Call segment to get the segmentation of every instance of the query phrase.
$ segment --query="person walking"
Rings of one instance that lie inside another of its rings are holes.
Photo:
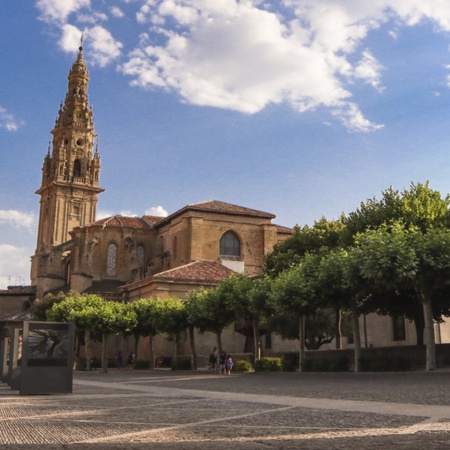
[[[224,351],[222,351],[219,357],[219,374],[225,374],[226,368],[225,369],[226,359],[226,352]]]
[[[132,351],[130,351],[127,357],[127,367],[129,368],[133,368],[134,366],[134,355]]]
[[[210,372],[211,370],[213,371],[217,370],[217,364],[218,354],[217,349],[218,348],[214,347],[209,356],[209,368]]]
[[[229,376],[231,373],[231,371],[234,365],[232,358],[232,357],[230,354],[226,356],[226,362],[225,366],[226,368],[226,372]]]
[[[115,359],[116,367],[120,370],[123,364],[123,358],[122,353],[123,352],[119,351]]]

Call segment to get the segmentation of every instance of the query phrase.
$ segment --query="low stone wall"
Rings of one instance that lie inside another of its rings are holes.
[[[399,356],[408,358],[411,362],[413,369],[423,369],[425,366],[425,358],[426,350],[424,345],[420,346],[401,346],[391,347],[369,348],[362,348],[361,354],[364,356],[377,358],[382,357],[392,357]],[[323,358],[327,356],[334,357],[338,355],[347,355],[350,360],[354,357],[354,353],[353,349],[347,349],[343,350],[327,350],[307,351],[305,355],[309,358]],[[450,367],[450,344],[436,344],[436,362],[438,368],[446,367]]]

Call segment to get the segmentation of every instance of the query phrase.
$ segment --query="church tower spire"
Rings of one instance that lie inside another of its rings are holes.
[[[54,127],[51,133],[53,137],[50,149],[44,158],[41,187],[35,192],[40,196],[40,213],[36,252],[32,259],[31,278],[34,285],[38,284],[38,277],[57,278],[64,277],[64,273],[60,273],[61,258],[56,263],[54,251],[61,251],[61,255],[71,239],[69,232],[75,227],[82,226],[95,221],[98,196],[103,190],[99,185],[101,164],[98,149],[95,145],[96,133],[94,129],[93,111],[88,99],[88,91],[89,73],[83,57],[82,36],[77,57],[68,73],[68,87],[64,102],[60,104]]]

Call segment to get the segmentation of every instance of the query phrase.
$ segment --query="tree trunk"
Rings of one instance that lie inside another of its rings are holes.
[[[261,355],[260,335],[259,334],[259,322],[257,317],[253,317],[253,336],[254,346],[253,363],[254,367],[256,363],[256,359],[260,359]]]
[[[304,361],[305,355],[305,316],[300,314],[299,319],[299,342],[300,346],[299,351],[299,365],[298,370],[301,372],[303,368]]]
[[[80,356],[80,338],[79,333],[75,333],[75,352],[73,360],[72,369],[75,370],[77,369],[77,360]]]
[[[335,331],[336,349],[341,351],[342,347],[342,330],[341,332],[342,324],[342,309],[340,308],[336,308],[335,313]]]
[[[434,324],[432,312],[432,305],[431,298],[428,296],[422,293],[423,314],[424,312],[425,332],[426,358],[426,363],[425,370],[430,371],[436,369],[436,350],[435,341]]]
[[[84,338],[85,342],[85,349],[86,367],[87,372],[91,369],[90,365],[92,357],[92,353],[90,336],[90,332],[89,330],[85,330],[85,334]]]
[[[216,331],[216,336],[218,352],[219,356],[221,354],[223,350],[222,347],[221,330],[220,331]]]
[[[108,335],[104,333],[102,335],[102,373],[107,373],[108,371]]]
[[[177,357],[178,353],[178,339],[176,335],[173,335],[173,360],[174,362]]]
[[[363,318],[363,323],[364,341],[364,347],[367,348],[368,348],[368,338],[367,329],[366,316],[364,313]]]
[[[192,358],[192,366],[193,370],[197,370],[197,356],[195,344],[195,329],[193,326],[189,326],[189,337],[191,350]]]
[[[80,357],[80,335],[77,331],[75,334],[75,358]]]
[[[421,307],[420,304],[417,310],[417,311],[414,315],[414,322],[416,334],[416,346],[420,346],[424,345],[424,322],[423,307],[423,303]]]
[[[361,343],[361,340],[359,326],[359,317],[357,309],[356,302],[353,301],[351,305],[352,321],[353,328],[354,346],[354,372],[359,372],[360,370]]]
[[[134,357],[135,361],[141,359],[140,350],[140,335],[135,335],[134,338],[135,339],[134,346]]]
[[[155,361],[154,342],[154,337],[151,333],[149,336],[149,342],[150,360],[150,368],[153,369],[155,368]]]

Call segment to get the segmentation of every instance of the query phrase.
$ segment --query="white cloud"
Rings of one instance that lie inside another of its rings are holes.
[[[117,18],[123,18],[125,15],[122,10],[118,7],[116,6],[114,6],[110,8],[111,15]]]
[[[114,215],[115,214],[111,212],[106,210],[98,210],[96,214],[96,220],[100,220],[105,218],[110,217]]]
[[[379,91],[383,90],[380,84],[381,75],[380,73],[383,67],[373,56],[369,51],[363,51],[362,58],[356,66],[355,69],[355,77],[363,79],[367,83],[371,85]]]
[[[77,21],[81,23],[86,23],[95,24],[99,22],[100,21],[107,21],[108,19],[108,15],[104,13],[94,12],[95,13],[87,14],[78,14],[77,17]]]
[[[18,120],[14,118],[15,117],[4,108],[0,106],[0,128],[6,129],[8,131],[16,131],[23,125],[23,121]]]
[[[161,34],[167,37],[165,44],[156,46],[142,39],[140,48],[130,53],[129,60],[120,66],[123,73],[133,78],[132,84],[147,88],[162,86],[178,91],[186,101],[195,104],[232,109],[246,113],[256,113],[271,103],[287,102],[300,112],[324,106],[330,109],[338,116],[345,110],[344,123],[352,122],[351,114],[355,114],[354,120],[360,129],[373,129],[377,126],[365,119],[355,103],[342,107],[351,94],[340,81],[339,76],[344,74],[351,78],[359,78],[374,86],[378,86],[380,65],[366,57],[357,68],[352,69],[347,60],[336,53],[352,50],[358,40],[366,35],[368,26],[353,26],[354,40],[348,39],[349,32],[342,25],[335,28],[332,36],[317,32],[324,29],[330,34],[332,19],[331,14],[315,14],[316,28],[302,26],[299,20],[284,20],[280,15],[258,8],[250,2],[238,2],[234,0],[224,0],[212,2],[186,0],[175,3],[169,0],[164,0],[155,5],[146,4],[141,10],[142,17],[158,15],[165,20],[175,21],[180,28],[171,30],[162,29]],[[347,25],[346,14],[342,10],[338,22]]]
[[[144,214],[153,216],[164,217],[168,216],[168,212],[161,206],[157,206],[155,207],[151,207],[146,210]],[[97,215],[96,220],[100,220],[109,217],[113,216],[116,214],[109,211],[103,210],[105,211],[97,211]],[[119,215],[127,217],[141,217],[141,214],[138,214],[130,210],[122,210]]]
[[[38,8],[41,12],[41,18],[48,22],[55,22],[64,23],[72,13],[76,12],[83,8],[90,8],[90,0],[38,0],[36,4]]]
[[[15,210],[0,210],[0,224],[6,224],[11,225],[15,227],[34,228],[36,225],[36,218],[33,214],[20,212]]]
[[[8,244],[0,244],[0,289],[5,289],[10,285],[29,285],[30,283],[29,275],[30,271],[30,256],[32,253],[30,249],[25,247],[20,247]]]
[[[105,66],[113,61],[119,61],[119,70],[131,78],[132,85],[148,89],[158,87],[176,91],[189,103],[230,109],[251,114],[261,110],[270,104],[287,103],[300,112],[318,108],[326,109],[352,130],[368,131],[381,128],[363,115],[356,100],[352,98],[352,86],[358,82],[363,82],[377,90],[382,91],[382,71],[384,63],[379,62],[365,41],[370,32],[384,24],[393,25],[385,32],[395,38],[402,26],[412,26],[425,21],[432,21],[437,30],[450,31],[450,3],[439,0],[373,0],[369,2],[358,0],[281,0],[280,4],[253,0],[140,0],[134,2],[138,7],[128,19],[136,21],[135,46],[127,49],[126,59],[122,59],[123,44],[115,38],[111,29],[97,24],[105,18],[106,11],[116,17],[123,17],[123,10],[111,4],[90,4],[89,0],[38,0],[37,4],[46,20],[52,21],[61,28],[65,50],[77,48],[81,31],[68,21],[89,16],[93,26],[84,30],[87,38],[90,58],[98,65]]]
[[[351,103],[343,103],[342,108],[335,108],[331,113],[338,118],[350,131],[355,132],[368,132],[383,128],[385,125],[380,125],[374,124],[367,120],[360,111],[357,106]]]
[[[98,25],[86,31],[86,37],[89,42],[90,52],[89,54],[95,64],[97,64],[102,68],[119,57],[123,46],[120,42],[115,39],[107,29]]]
[[[67,52],[73,52],[77,50],[80,46],[80,40],[83,33],[80,29],[75,26],[68,24],[66,24],[61,27],[62,34],[60,39],[59,44],[62,49]]]
[[[161,206],[158,206],[149,208],[145,211],[145,215],[162,217],[166,217],[168,216],[168,212]]]
[[[91,28],[85,28],[81,31],[78,27],[68,24],[61,26],[62,35],[60,41],[60,46],[64,51],[73,52],[79,48],[82,34],[84,39],[87,44],[83,44],[84,48],[88,47],[88,52],[89,60],[94,64],[103,67],[107,65],[119,57],[121,52],[122,44],[114,39],[110,32],[102,26],[96,25]]]
[[[138,217],[138,214],[135,213],[130,210],[123,210],[118,214],[125,217]]]

